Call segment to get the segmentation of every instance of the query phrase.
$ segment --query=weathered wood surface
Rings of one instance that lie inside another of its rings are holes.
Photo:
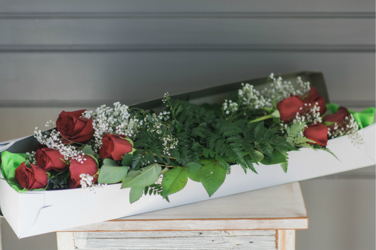
[[[262,53],[257,50],[244,51],[224,48],[223,52],[209,51],[174,51],[124,52],[114,51],[109,53],[93,52],[58,53],[0,53],[0,106],[21,106],[25,107],[36,106],[42,107],[61,106],[85,106],[89,103],[94,106],[119,101],[127,105],[161,97],[166,92],[175,94],[242,80],[266,76],[272,72],[276,74],[301,70],[323,71],[331,101],[347,106],[354,104],[373,105],[375,98],[375,58],[374,53],[355,52],[349,53],[334,52],[328,53],[314,52],[315,48],[321,50],[315,44],[310,52],[291,52],[302,47],[292,45],[286,47],[284,52],[274,51],[272,47]],[[359,82],[361,78],[361,89],[353,82]],[[341,49],[341,46],[333,45],[333,49]],[[216,49],[212,45],[207,50]],[[165,49],[174,49],[171,45]]]
[[[375,26],[374,19],[369,18],[355,19],[338,19],[334,18],[320,19],[302,19],[298,22],[293,18],[276,19],[272,18],[253,18],[247,19],[225,18],[176,18],[172,22],[171,18],[147,18],[143,19],[133,18],[115,19],[43,19],[36,21],[25,19],[9,19],[1,20],[0,25],[0,48],[5,44],[10,49],[9,45],[15,47],[38,44],[37,49],[43,50],[45,45],[86,46],[102,45],[102,48],[110,48],[115,45],[132,45],[140,50],[158,48],[162,45],[176,46],[181,45],[185,46],[190,45],[194,49],[206,44],[211,46],[218,45],[230,47],[229,45],[282,45],[291,44],[291,37],[294,37],[293,45],[319,44],[324,45],[372,45],[375,40],[374,33],[370,32]]]
[[[132,249],[204,249],[208,250],[213,249],[237,249],[282,250],[295,250],[295,230],[253,230],[251,231],[194,231],[172,232],[167,231],[149,232],[77,232],[73,233],[67,232],[60,232],[58,235],[58,250],[78,250],[101,249],[109,250]]]
[[[295,230],[277,230],[276,239],[277,245],[277,249],[280,250],[294,250],[295,248]]]
[[[75,236],[73,232],[61,232],[57,234],[57,240],[58,250],[75,250]]]
[[[191,12],[195,13],[236,12],[242,13],[247,12],[260,12],[263,14],[266,12],[286,12],[291,15],[295,12],[308,12],[304,15],[308,15],[313,12],[328,12],[333,15],[333,12],[350,12],[349,14],[356,12],[364,12],[368,13],[374,11],[375,7],[374,1],[366,0],[353,1],[349,0],[323,0],[311,1],[285,0],[282,5],[274,0],[258,0],[250,2],[249,0],[219,0],[215,1],[207,0],[183,0],[179,1],[171,0],[145,0],[129,1],[109,0],[105,1],[99,0],[67,0],[63,1],[55,0],[33,0],[35,1],[23,0],[16,1],[8,0],[0,0],[1,12],[22,12],[47,12],[44,16],[53,16],[57,12],[69,13],[98,12],[102,13],[115,12],[115,14],[119,12],[136,13],[150,13],[158,12],[167,13],[171,12],[179,14],[181,12],[190,14]]]
[[[100,249],[112,250],[129,249],[228,249],[291,250],[295,249],[295,229],[306,229],[308,225],[308,218],[299,182],[283,185],[205,201],[158,211],[66,230],[66,232],[58,232],[58,250],[70,250],[75,249],[79,250]]]
[[[162,210],[115,220],[64,230],[77,232],[88,231],[175,231],[206,230],[211,231],[225,230],[288,229],[304,229],[308,228],[308,218],[304,202],[299,183],[297,182],[229,196]]]
[[[208,249],[258,249],[262,250],[277,249],[276,234],[275,230],[257,230],[253,231],[212,231],[202,232],[198,231],[186,232],[116,232],[107,233],[91,232],[79,232],[75,233],[75,249],[79,250],[98,249],[114,250],[127,249]]]

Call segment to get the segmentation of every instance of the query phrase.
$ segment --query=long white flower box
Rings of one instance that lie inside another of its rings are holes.
[[[186,204],[192,203],[209,199],[207,194],[201,183],[189,180],[186,187],[181,191],[170,196],[170,203],[158,196],[144,196],[138,201],[132,204],[129,203],[129,189],[120,189],[120,184],[108,185],[91,191],[87,189],[77,189],[46,191],[31,191],[21,194],[12,189],[6,181],[1,178],[0,183],[0,204],[3,215],[11,226],[18,237],[23,238],[41,234],[99,222]],[[262,165],[256,166],[257,174],[249,171],[246,175],[241,167],[236,165],[232,166],[231,174],[227,175],[225,182],[210,199],[263,188],[337,173],[364,167],[375,165],[375,123],[359,131],[365,142],[358,147],[353,145],[347,136],[329,140],[327,147],[340,159],[338,160],[329,153],[322,151],[315,151],[311,149],[303,149],[289,153],[289,170],[285,174],[279,165]],[[32,137],[0,143],[0,152],[7,149],[13,152],[25,152],[35,147],[35,142]]]

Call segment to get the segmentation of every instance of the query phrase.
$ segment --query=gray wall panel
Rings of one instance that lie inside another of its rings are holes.
[[[0,54],[0,101],[2,105],[29,105],[51,100],[52,105],[57,101],[64,104],[90,102],[96,104],[103,102],[119,100],[129,104],[162,96],[164,92],[176,93],[208,86],[268,75],[272,72],[276,74],[302,70],[322,71],[326,79],[331,100],[350,105],[358,104],[372,105],[375,99],[375,53],[292,53],[230,52],[155,52],[133,53],[6,53]]]
[[[143,44],[151,45],[156,44],[243,44],[326,44],[337,45],[341,44],[350,45],[372,45],[375,41],[375,23],[373,19],[302,19],[298,20],[289,18],[285,19],[260,19],[182,18],[176,19],[160,18],[124,19],[9,19],[0,20],[0,45],[80,45]]]
[[[303,11],[308,12],[321,11],[328,12],[332,11],[355,12],[363,11],[367,12],[374,11],[375,7],[375,2],[371,0],[360,0],[356,1],[350,0],[325,0],[311,1],[289,0],[280,1],[276,0],[220,0],[216,1],[208,0],[157,0],[157,4],[155,0],[109,0],[105,1],[101,0],[32,0],[0,0],[0,10],[6,12],[30,11],[39,12],[78,12],[93,11],[106,12],[110,11],[147,12],[154,12],[158,11],[165,12],[173,11],[180,12],[184,12],[191,11],[195,12],[236,11],[266,12],[271,11],[281,11],[286,12]]]

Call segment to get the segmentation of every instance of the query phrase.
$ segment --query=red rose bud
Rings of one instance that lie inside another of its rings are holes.
[[[69,140],[82,143],[90,140],[94,133],[94,130],[92,124],[92,118],[89,119],[80,117],[85,110],[80,110],[78,111],[68,112],[62,111],[59,116],[56,122],[57,129],[64,138],[67,138],[62,140],[65,143],[69,143]]]
[[[350,119],[350,114],[346,107],[339,107],[336,113],[332,114],[333,115],[328,115],[323,118],[323,122],[330,122],[334,124],[328,125],[329,130],[332,131],[334,130],[335,124],[336,123],[339,129],[344,128],[345,128],[346,124],[346,117],[349,117]]]
[[[307,104],[311,104],[311,106],[313,106],[317,103],[320,108],[320,114],[324,114],[326,111],[326,105],[324,97],[320,96],[318,92],[316,87],[312,87],[309,92],[307,97],[304,100],[305,103]]]
[[[30,167],[27,167],[25,163],[21,163],[21,165],[17,168],[15,172],[15,176],[17,180],[20,184],[22,188],[24,188],[28,190],[35,189],[45,188],[47,184],[48,178],[48,176],[45,171],[41,168],[33,164],[30,165]]]
[[[291,121],[296,117],[297,113],[300,115],[303,113],[304,101],[298,96],[291,96],[277,103],[277,109],[279,110],[280,114],[280,120],[286,123],[287,123]]]
[[[316,144],[320,145],[324,147],[327,145],[328,138],[327,137],[328,129],[324,124],[318,123],[317,124],[313,124],[308,126],[309,127],[305,129],[303,133],[306,138],[315,142],[316,143],[313,143],[307,142],[311,144]]]
[[[65,170],[67,166],[67,164],[64,160],[63,154],[62,156],[59,151],[54,149],[48,148],[41,148],[43,149],[38,149],[35,154],[36,161],[38,165],[46,171],[52,170],[52,169],[58,172]]]
[[[80,175],[83,174],[88,174],[95,177],[94,178],[93,182],[94,184],[97,180],[98,176],[94,175],[98,172],[97,162],[90,156],[86,156],[85,159],[87,160],[83,160],[83,164],[77,160],[71,160],[71,163],[69,167],[70,175],[69,180],[69,184],[70,188],[76,188],[81,186],[81,182],[80,184],[81,179]]]
[[[99,151],[100,155],[103,159],[108,158],[118,161],[122,160],[125,154],[131,152],[133,147],[131,143],[123,136],[115,135],[107,133],[103,138],[103,142],[102,146]]]

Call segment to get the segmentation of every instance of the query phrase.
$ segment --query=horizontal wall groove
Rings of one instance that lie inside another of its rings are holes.
[[[274,18],[278,19],[283,18],[311,19],[334,18],[375,18],[375,12],[0,12],[0,19],[102,19],[142,18],[222,18],[242,19],[263,18],[268,18],[266,19]]]
[[[64,107],[90,107],[95,108],[100,106],[104,104],[110,106],[112,106],[115,101],[113,100],[0,100],[0,108],[41,108]],[[375,101],[369,100],[350,101],[344,100],[340,100],[332,102],[349,108],[356,108],[360,110],[367,108],[371,106],[375,106]],[[123,100],[115,100],[127,105],[132,105],[143,101],[140,99],[130,99],[128,98]]]
[[[287,45],[279,44],[227,44],[220,45],[216,44],[138,44],[112,45],[107,45],[0,45],[0,53],[65,53],[102,52],[196,52],[237,52],[235,51],[244,52],[316,52],[357,52],[373,53],[375,52],[375,48],[373,44],[365,45],[331,45],[323,44],[319,45],[315,44],[308,44],[304,45],[292,44]]]

